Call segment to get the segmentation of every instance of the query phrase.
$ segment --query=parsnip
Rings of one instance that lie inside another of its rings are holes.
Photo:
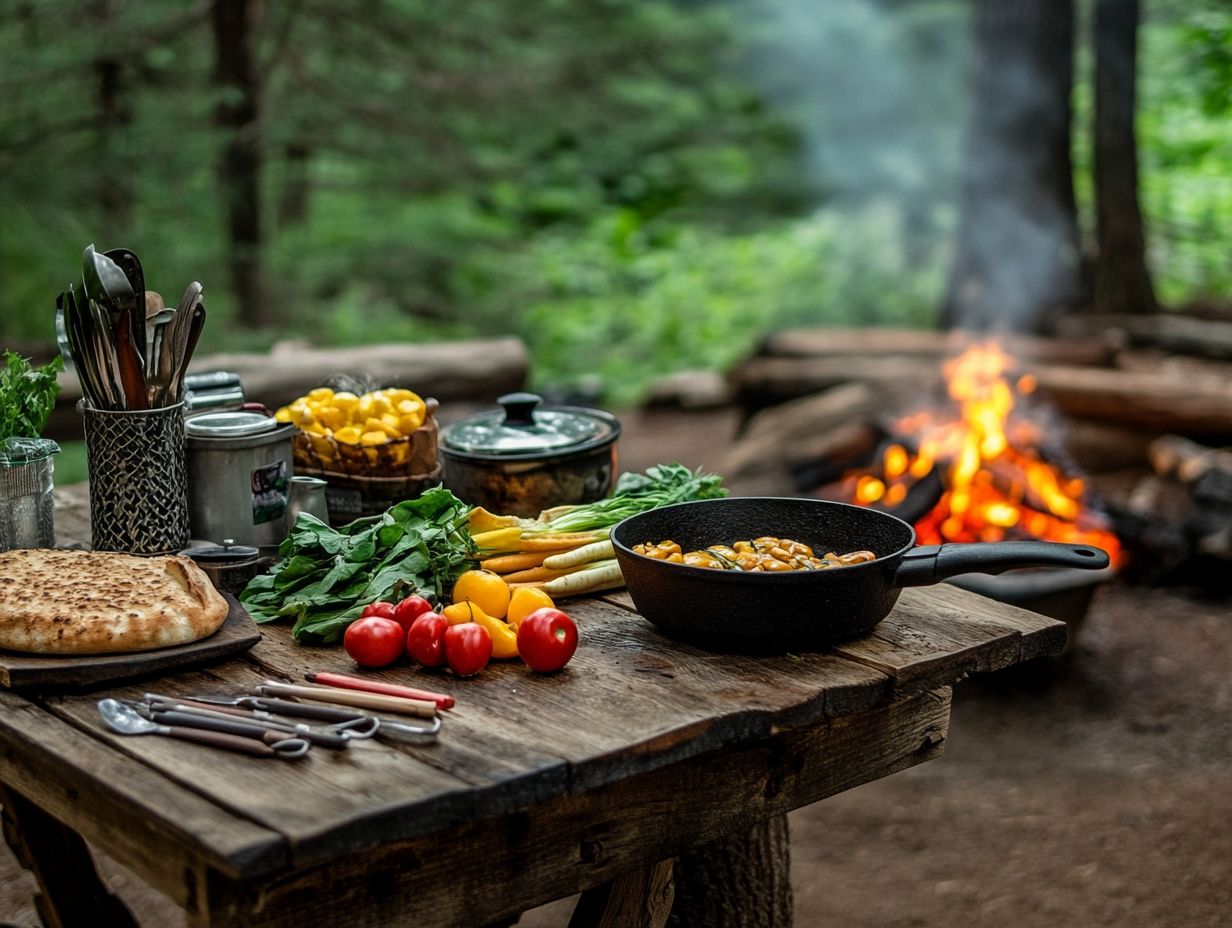
[[[552,598],[574,596],[624,586],[624,581],[618,564],[614,559],[596,563],[570,574],[547,581],[544,589]]]
[[[543,558],[543,567],[557,570],[588,563],[611,559],[614,555],[614,550],[610,538],[582,546],[560,553]]]

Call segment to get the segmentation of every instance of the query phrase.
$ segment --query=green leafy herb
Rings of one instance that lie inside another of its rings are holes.
[[[262,623],[290,616],[296,620],[291,634],[305,644],[332,644],[340,641],[347,626],[357,617],[364,606],[377,600],[394,601],[417,591],[440,600],[456,578],[475,558],[475,548],[467,530],[468,507],[443,487],[435,487],[414,500],[402,501],[383,514],[334,529],[311,515],[300,513],[279,550],[281,561],[269,572],[254,578],[239,597],[254,619]]]
[[[33,368],[28,360],[11,351],[5,351],[4,366],[0,370],[0,441],[10,437],[22,437],[37,438],[41,433],[54,407],[59,390],[56,375],[64,366],[59,356],[40,368]]]
[[[589,531],[610,528],[627,517],[655,508],[680,502],[725,497],[727,493],[719,476],[691,470],[678,462],[652,466],[643,473],[628,472],[621,475],[611,496],[596,502],[577,506],[548,522],[546,529],[555,532]]]

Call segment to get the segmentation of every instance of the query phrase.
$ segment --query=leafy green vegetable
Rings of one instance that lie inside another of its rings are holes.
[[[37,369],[32,367],[29,361],[11,350],[4,353],[4,367],[0,369],[0,441],[10,437],[22,437],[37,438],[41,433],[53,409],[59,390],[56,375],[63,367],[62,359],[57,356],[51,362]]]
[[[644,474],[628,472],[621,475],[611,496],[593,503],[580,505],[550,521],[545,529],[555,532],[587,531],[608,528],[628,517],[655,508],[681,502],[723,497],[728,494],[718,475],[695,472],[678,463],[651,466]]]
[[[476,550],[467,530],[468,507],[443,487],[435,487],[417,499],[400,502],[380,516],[361,519],[336,530],[309,514],[300,513],[279,550],[281,559],[270,572],[253,578],[239,597],[255,620],[262,623],[286,617],[294,617],[293,637],[304,644],[332,644],[340,641],[347,626],[357,617],[364,606],[378,600],[395,601],[418,590],[440,600],[459,574],[474,560]]]

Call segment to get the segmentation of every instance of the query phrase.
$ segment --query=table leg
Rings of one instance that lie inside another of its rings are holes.
[[[664,928],[671,912],[674,897],[673,860],[669,859],[622,875],[608,883],[583,893],[572,915],[568,928]]]
[[[687,928],[704,925],[708,928],[789,928],[793,923],[793,899],[790,880],[790,854],[787,818],[781,815],[747,829],[712,841],[679,858],[675,869],[676,897],[669,924],[673,928]]]
[[[137,923],[123,902],[108,889],[98,875],[92,855],[80,835],[13,790],[0,785],[0,800],[3,804],[3,830],[5,841],[13,850],[20,864],[34,875],[40,888],[34,901],[45,928],[138,928]]]

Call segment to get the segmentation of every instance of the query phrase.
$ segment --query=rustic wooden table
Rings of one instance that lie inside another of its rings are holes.
[[[703,904],[782,923],[782,899],[790,899],[786,856],[772,851],[756,884],[745,883],[732,841],[752,838],[764,854],[788,811],[938,756],[946,739],[952,685],[972,672],[992,671],[1062,649],[1065,625],[947,586],[905,590],[896,609],[869,636],[819,653],[753,658],[707,652],[662,638],[622,593],[568,604],[582,632],[575,659],[559,675],[533,675],[522,664],[494,665],[469,681],[399,668],[377,676],[451,692],[457,699],[434,746],[358,742],[342,753],[315,749],[301,761],[257,760],[163,738],[125,738],[103,729],[95,705],[100,696],[136,697],[148,689],[176,695],[250,692],[264,678],[298,682],[308,670],[354,671],[343,651],[295,646],[284,627],[265,627],[263,640],[244,656],[210,667],[92,693],[37,696],[0,692],[0,776],[5,788],[6,836],[41,882],[43,915],[50,925],[132,925],[131,915],[96,879],[82,838],[96,844],[185,908],[193,926],[455,926],[499,923],[541,903],[582,892],[574,925],[663,925],[672,902],[672,859],[732,867]]]

